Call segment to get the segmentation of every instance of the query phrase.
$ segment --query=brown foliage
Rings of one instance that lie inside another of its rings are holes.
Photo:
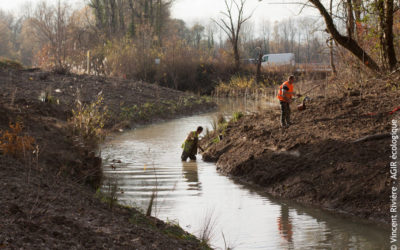
[[[28,152],[34,149],[35,138],[27,135],[22,135],[22,131],[23,127],[21,123],[17,122],[16,124],[9,124],[10,130],[2,132],[0,131],[1,136],[0,137],[0,148],[4,155],[9,155],[15,157],[19,157],[23,156]]]

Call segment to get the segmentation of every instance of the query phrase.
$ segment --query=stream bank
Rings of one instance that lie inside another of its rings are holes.
[[[181,146],[188,132],[200,125],[207,131],[212,129],[214,120],[221,113],[227,117],[233,114],[250,113],[263,108],[270,109],[271,105],[265,102],[240,99],[217,99],[218,109],[214,112],[180,118],[144,126],[108,137],[102,145],[103,169],[111,187],[116,183],[119,189],[118,199],[121,203],[134,206],[146,211],[154,195],[152,214],[165,221],[174,221],[196,236],[210,235],[210,245],[218,249],[223,249],[227,246],[237,249],[331,249],[388,249],[389,231],[386,227],[360,219],[344,217],[310,206],[305,206],[283,199],[275,198],[265,192],[264,188],[251,185],[244,185],[235,178],[230,178],[218,172],[214,163],[206,162],[199,156],[196,161],[182,162],[180,156],[182,151]],[[109,189],[106,181],[104,189]]]
[[[292,105],[292,126],[288,129],[282,129],[279,122],[280,116],[279,106],[249,115],[222,125],[220,131],[211,132],[202,142],[203,148],[207,148],[203,156],[204,160],[217,163],[218,169],[223,173],[260,186],[268,193],[276,197],[286,198],[304,204],[311,205],[335,212],[354,215],[361,218],[386,224],[390,222],[389,212],[391,185],[389,166],[390,158],[390,136],[367,140],[356,141],[364,137],[377,134],[389,134],[392,119],[399,119],[400,112],[388,113],[398,106],[399,90],[394,90],[388,83],[389,79],[377,79],[365,85],[362,93],[352,92],[327,96],[313,96],[311,102],[307,104],[307,109],[301,112]],[[391,82],[400,78],[398,74],[390,77]],[[216,139],[220,133],[224,134],[222,140]]]
[[[101,159],[93,153],[94,148],[83,148],[74,141],[68,121],[77,100],[88,104],[94,101],[100,92],[104,97],[104,102],[109,108],[111,114],[105,125],[105,129],[111,129],[122,122],[127,126],[199,112],[214,107],[208,100],[180,92],[140,82],[133,82],[117,79],[107,79],[102,77],[75,75],[62,75],[34,70],[0,70],[0,113],[2,117],[0,124],[2,135],[7,131],[13,133],[10,124],[18,123],[23,125],[23,131],[14,133],[17,139],[25,135],[35,139],[35,154],[31,154],[31,150],[20,148],[14,157],[5,154],[4,149],[0,155],[0,177],[2,181],[0,192],[0,210],[3,211],[0,217],[0,248],[25,248],[32,249],[55,248],[65,249],[74,248],[124,248],[147,249],[202,249],[208,247],[176,225],[165,223],[153,217],[147,217],[135,209],[118,205],[112,206],[96,197],[94,186],[98,188],[102,176]],[[137,117],[124,117],[123,111],[136,106],[144,115]],[[3,136],[1,145],[12,143]]]

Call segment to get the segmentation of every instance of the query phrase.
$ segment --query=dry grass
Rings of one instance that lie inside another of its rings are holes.
[[[214,209],[209,209],[211,210],[207,210],[202,221],[201,228],[198,235],[200,240],[208,245],[210,245],[209,244],[215,236],[215,230],[217,223],[214,213]]]
[[[25,159],[26,154],[31,154],[34,148],[35,140],[33,137],[26,135],[22,135],[23,126],[21,122],[17,122],[9,125],[10,129],[5,131],[4,132],[0,131],[1,136],[0,137],[0,148],[3,154],[8,155],[15,157],[24,157]]]
[[[101,91],[97,96],[96,100],[89,104],[85,104],[80,101],[78,96],[76,103],[76,107],[72,111],[72,116],[69,120],[69,123],[72,130],[73,135],[78,137],[78,140],[83,142],[86,147],[96,148],[99,142],[101,142],[104,137],[102,130],[107,119],[108,114],[107,111],[107,107],[103,103],[103,97]]]
[[[0,69],[16,69],[18,70],[23,69],[23,66],[20,62],[12,60],[5,58],[0,58]]]

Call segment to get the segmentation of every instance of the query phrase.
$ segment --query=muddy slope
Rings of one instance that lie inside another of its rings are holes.
[[[392,118],[400,119],[400,111],[393,115],[387,113],[399,105],[400,92],[388,89],[382,82],[361,94],[352,92],[350,95],[313,98],[305,111],[299,112],[292,107],[292,120],[295,124],[285,131],[279,127],[280,112],[278,108],[246,116],[236,122],[230,122],[224,131],[224,138],[219,142],[215,142],[216,133],[208,135],[202,143],[208,148],[203,155],[204,160],[217,162],[218,169],[224,173],[264,187],[267,192],[275,196],[292,199],[305,204],[316,205],[329,210],[353,214],[363,218],[389,223],[389,214],[390,178],[389,173],[390,139],[387,135],[371,140],[354,141],[365,136],[390,133]]]
[[[0,131],[9,130],[9,123],[21,122],[24,126],[23,134],[34,137],[40,150],[37,158],[25,152],[26,156],[13,157],[0,153],[0,212],[0,248],[11,249],[21,248],[28,249],[164,249],[202,249],[203,247],[197,239],[185,232],[177,226],[166,224],[152,217],[146,217],[134,209],[121,207],[117,205],[112,207],[100,197],[91,186],[98,186],[101,175],[101,159],[77,146],[68,132],[67,120],[71,113],[71,107],[76,99],[73,88],[79,85],[88,103],[102,90],[105,96],[105,102],[112,108],[117,109],[120,99],[112,99],[118,94],[125,94],[127,101],[152,102],[159,100],[153,94],[155,90],[159,91],[160,98],[173,100],[188,96],[187,94],[140,83],[132,83],[89,76],[57,75],[41,72],[7,71],[0,71]],[[39,101],[40,92],[48,86],[52,87],[53,95],[59,99],[59,103],[46,103]],[[187,106],[182,109],[189,113],[201,111],[200,106]],[[124,84],[137,87],[126,90],[120,86]],[[57,88],[62,92],[54,92]],[[114,82],[119,83],[115,87]]]
[[[215,108],[215,105],[206,98],[200,98],[187,93],[139,81],[126,80],[118,78],[107,78],[99,76],[66,74],[59,74],[37,70],[0,70],[0,94],[1,102],[13,105],[14,102],[27,102],[39,100],[48,92],[52,103],[58,103],[59,109],[64,111],[64,117],[71,115],[71,111],[75,106],[78,100],[82,103],[87,104],[96,100],[98,94],[102,94],[104,98],[104,103],[107,107],[109,111],[109,118],[107,122],[106,127],[110,128],[122,122],[131,126],[184,115],[189,115],[198,112],[209,110]]]

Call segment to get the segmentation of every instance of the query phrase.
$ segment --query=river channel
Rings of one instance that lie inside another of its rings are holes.
[[[211,130],[211,124],[217,113],[222,113],[228,116],[235,111],[252,112],[260,109],[260,103],[242,100],[219,100],[219,110],[215,112],[176,119],[144,126],[109,137],[102,147],[103,167],[106,178],[104,189],[111,185],[118,184],[118,201],[146,211],[152,194],[157,194],[151,214],[170,223],[177,223],[187,231],[199,237],[209,224],[210,232],[210,244],[217,249],[231,248],[238,249],[389,249],[389,231],[385,229],[354,218],[346,218],[316,209],[273,198],[259,190],[236,182],[217,172],[215,164],[204,162],[199,154],[196,162],[182,163],[180,159],[181,145],[188,133],[200,125]],[[261,108],[269,108],[265,102]]]

